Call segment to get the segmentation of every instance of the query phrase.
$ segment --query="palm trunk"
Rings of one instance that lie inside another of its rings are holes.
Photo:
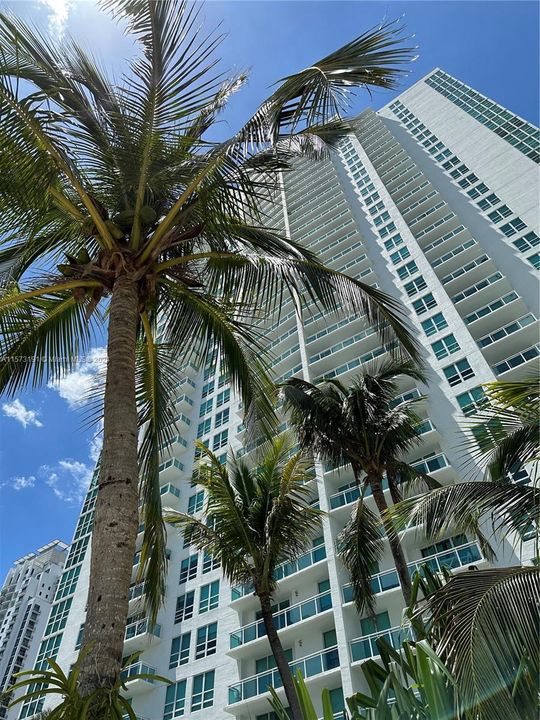
[[[303,720],[303,716],[294,684],[292,674],[273,620],[273,615],[271,607],[271,600],[268,594],[258,595],[261,607],[262,616],[270,646],[279,672],[285,693],[292,715],[293,720]]]
[[[411,582],[409,572],[400,541],[385,513],[388,508],[382,485],[382,475],[370,475],[367,479],[372,489],[373,496],[382,520],[383,526],[388,539],[394,562],[399,579],[403,596],[407,607],[410,605],[411,597]]]
[[[138,425],[135,386],[135,358],[138,315],[138,295],[136,282],[123,274],[116,281],[113,289],[108,330],[108,353],[104,411],[103,447],[101,458],[92,537],[90,575],[84,638],[84,645],[88,653],[82,663],[79,685],[82,696],[86,697],[99,688],[109,688],[114,684],[120,672],[128,607],[128,598],[138,526],[138,473],[137,440]]]

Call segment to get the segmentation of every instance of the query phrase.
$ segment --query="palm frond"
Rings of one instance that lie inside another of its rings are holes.
[[[373,569],[382,557],[384,544],[380,519],[372,512],[361,497],[357,503],[350,518],[338,539],[339,555],[349,573],[356,607],[359,614],[373,613],[375,608],[375,599],[371,579]]]
[[[536,717],[538,707],[538,674],[540,639],[540,620],[537,601],[540,594],[540,570],[536,568],[514,567],[465,572],[456,575],[428,600],[427,607],[421,611],[431,613],[433,626],[440,635],[435,649],[440,653],[448,668],[456,679],[462,700],[466,707],[476,707],[479,720],[517,720]],[[524,659],[528,668],[527,676],[519,678]]]

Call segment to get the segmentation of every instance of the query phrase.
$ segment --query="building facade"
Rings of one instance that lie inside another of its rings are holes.
[[[539,255],[538,190],[539,135],[536,128],[437,68],[378,112],[368,109],[353,121],[353,130],[330,160],[318,163],[299,162],[295,170],[285,175],[278,203],[265,205],[269,223],[316,252],[325,263],[401,300],[421,345],[429,373],[428,388],[404,380],[399,399],[427,395],[420,405],[422,444],[408,459],[444,483],[460,479],[464,425],[482,402],[482,384],[492,380],[521,378],[538,369],[540,353],[538,333],[538,279]],[[170,686],[125,677],[136,715],[147,720],[171,720],[182,717],[204,720],[270,720],[267,685],[280,683],[253,596],[247,589],[230,587],[211,558],[187,546],[173,529],[169,531],[170,562],[165,602],[156,627],[150,628],[140,607],[141,586],[134,583],[139,557],[135,557],[125,655],[143,651],[132,672],[154,670],[175,682]],[[375,618],[357,616],[346,573],[336,553],[336,539],[348,520],[358,494],[350,468],[330,469],[318,464],[311,484],[312,498],[326,514],[310,548],[301,558],[280,568],[275,604],[281,639],[295,669],[301,669],[316,702],[323,687],[329,688],[336,713],[343,707],[343,698],[363,688],[362,661],[377,654],[376,638],[382,634],[397,643],[401,635],[402,599],[388,548],[373,579],[377,601]],[[194,439],[199,438],[225,460],[228,446],[246,454],[241,412],[224,372],[214,365],[199,368],[186,363],[177,399],[178,437],[161,466],[162,504],[189,512],[200,512],[205,496],[191,481],[194,467]],[[362,316],[325,312],[307,303],[299,318],[290,298],[266,325],[275,379],[336,377],[346,383],[365,362],[385,357],[386,349]],[[94,489],[89,490],[36,661],[52,656],[68,668],[81,641],[89,563],[88,548]],[[454,534],[433,546],[416,527],[404,533],[403,544],[411,570],[426,560],[435,570],[444,565],[458,569],[487,564],[474,539]],[[518,564],[520,559],[507,541],[497,548],[497,563]],[[37,701],[26,705],[12,717],[30,717],[41,707]],[[521,560],[529,561],[534,549],[525,542]],[[513,479],[527,482],[527,472],[521,469]]]
[[[16,561],[8,573],[0,592],[0,693],[4,692],[13,682],[14,674],[33,665],[49,614],[66,557],[68,546],[57,539]],[[7,702],[1,702],[0,707],[0,719],[7,716]]]

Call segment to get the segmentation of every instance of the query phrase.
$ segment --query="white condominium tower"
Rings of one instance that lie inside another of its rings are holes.
[[[9,571],[0,592],[0,693],[4,692],[13,681],[14,674],[33,665],[43,635],[67,553],[68,546],[57,539],[17,560]],[[0,702],[0,718],[7,717],[7,701]]]
[[[397,297],[405,305],[429,368],[429,388],[403,381],[400,398],[429,394],[421,406],[423,443],[408,459],[442,482],[458,481],[462,462],[463,421],[482,403],[482,383],[525,376],[539,365],[537,269],[540,264],[537,203],[539,147],[538,131],[531,124],[437,68],[378,112],[367,110],[354,120],[353,130],[329,161],[300,163],[285,178],[280,203],[265,206],[269,223],[316,252],[327,264]],[[141,585],[132,585],[124,656],[143,650],[139,663],[126,671],[128,693],[137,716],[150,720],[172,720],[182,717],[198,720],[270,720],[267,686],[280,684],[254,596],[245,588],[230,588],[211,558],[183,543],[175,531],[169,531],[170,560],[165,602],[157,626],[151,629],[140,607]],[[294,669],[300,669],[316,702],[323,687],[329,688],[335,712],[343,708],[343,698],[363,688],[362,662],[377,655],[376,638],[381,635],[398,643],[403,601],[388,549],[375,572],[376,617],[359,617],[354,606],[346,572],[336,553],[336,539],[348,519],[358,495],[350,468],[329,469],[317,464],[311,487],[313,499],[326,514],[307,554],[279,568],[275,610],[281,639]],[[190,482],[194,466],[194,440],[198,436],[225,460],[229,445],[245,452],[241,413],[224,373],[213,364],[199,368],[188,364],[178,392],[178,434],[171,453],[162,459],[161,474],[163,504],[193,513],[202,510],[205,494]],[[364,363],[386,355],[379,338],[361,317],[327,313],[309,306],[298,320],[291,299],[266,326],[275,378],[298,376],[314,381],[326,375],[347,382]],[[66,669],[74,661],[84,621],[93,489],[85,502],[37,660],[54,656]],[[423,561],[435,569],[486,565],[475,539],[451,533],[444,541],[430,545],[419,528],[406,531],[402,542],[412,572]],[[154,671],[173,680],[170,686],[128,678],[137,670]],[[520,560],[507,542],[498,547],[497,563],[516,564]],[[31,717],[41,703],[30,702],[12,717]],[[527,481],[527,471],[517,468],[514,480]],[[530,559],[534,550],[526,544],[521,558]]]

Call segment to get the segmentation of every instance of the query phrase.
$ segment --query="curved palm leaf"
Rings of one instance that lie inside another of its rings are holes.
[[[476,707],[479,720],[534,720],[538,711],[538,670],[540,658],[540,620],[537,601],[540,594],[540,569],[520,567],[464,572],[455,576],[428,600],[427,607],[418,612],[431,614],[433,627],[439,639],[435,647],[456,679],[464,707]]]

